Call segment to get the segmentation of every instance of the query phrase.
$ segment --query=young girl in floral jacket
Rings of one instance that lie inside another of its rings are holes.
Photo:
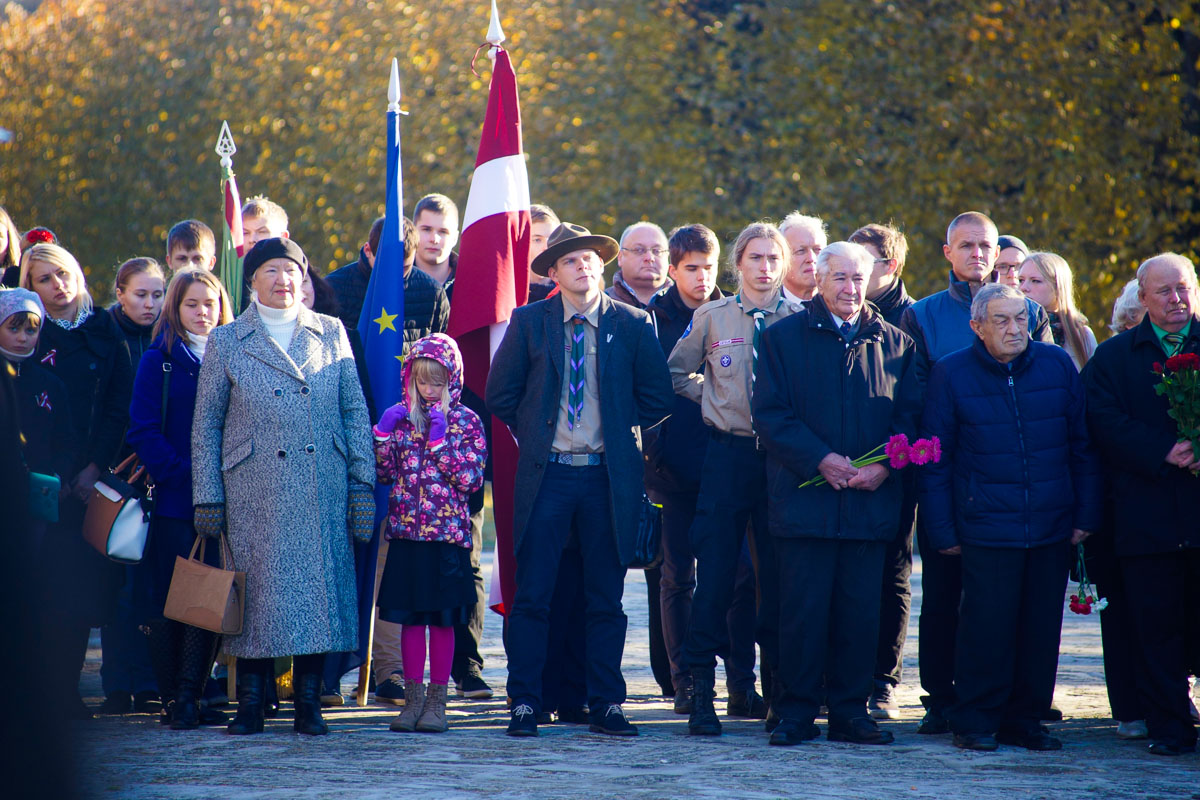
[[[446,732],[445,701],[454,649],[454,624],[465,623],[476,600],[470,557],[472,544],[467,497],[483,485],[487,445],[479,416],[460,403],[463,368],[456,342],[444,334],[433,334],[415,342],[403,370],[403,400],[385,411],[374,430],[378,481],[391,485],[386,535],[390,544],[378,600],[380,618],[401,625],[401,650],[405,683],[405,709],[390,725],[392,731]],[[427,693],[423,685],[428,627],[430,679]]]

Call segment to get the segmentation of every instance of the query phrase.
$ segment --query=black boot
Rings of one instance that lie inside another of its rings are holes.
[[[251,659],[238,659],[238,709],[234,720],[227,728],[227,732],[232,735],[244,735],[262,733],[264,726],[263,708],[264,698],[264,687],[269,669],[269,660]]]
[[[171,724],[173,715],[174,699],[177,695],[177,681],[180,669],[180,660],[183,625],[175,621],[157,617],[146,624],[148,650],[160,697],[163,701],[160,717],[161,724]]]
[[[278,716],[280,705],[278,697],[278,691],[274,668],[274,660],[270,658],[271,666],[266,676],[264,710],[264,717],[273,719]]]
[[[715,736],[720,735],[722,729],[714,707],[715,679],[714,669],[692,669],[693,703],[688,723],[689,734]]]
[[[321,674],[309,672],[299,673],[293,672],[294,696],[294,732],[310,735],[325,735],[329,733],[328,725],[324,721],[321,714],[320,696]]]
[[[201,709],[201,700],[212,666],[218,640],[217,634],[191,626],[184,626],[182,654],[172,723],[171,728],[178,730],[194,729],[201,724],[224,724],[226,716],[222,713]]]

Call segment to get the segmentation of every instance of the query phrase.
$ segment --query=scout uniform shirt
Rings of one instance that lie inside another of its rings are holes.
[[[739,305],[739,295],[733,295],[701,305],[695,312],[691,323],[671,352],[668,363],[675,392],[699,403],[705,423],[717,430],[734,435],[754,436],[750,403],[754,364],[752,348],[755,327],[749,304]],[[764,304],[765,324],[769,326],[797,311],[777,293]]]

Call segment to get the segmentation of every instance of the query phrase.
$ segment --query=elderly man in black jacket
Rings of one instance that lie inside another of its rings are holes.
[[[533,261],[531,269],[558,282],[560,295],[516,310],[493,361],[486,388],[486,406],[511,429],[520,446],[514,501],[514,546],[517,590],[507,628],[508,694],[514,702],[508,735],[536,736],[547,642],[549,609],[564,545],[574,525],[582,557],[587,626],[587,678],[592,732],[629,736],[638,733],[624,716],[625,684],[620,669],[627,622],[621,603],[626,565],[633,562],[643,491],[641,429],[658,424],[671,412],[674,396],[665,360],[647,313],[610,299],[601,290],[603,264],[617,255],[617,242],[564,222],[551,235],[548,248]]]
[[[829,713],[829,739],[867,744],[889,744],[894,737],[868,716],[866,705],[871,693],[884,554],[897,532],[902,500],[902,482],[882,463],[855,468],[850,461],[884,444],[892,434],[913,433],[920,406],[912,340],[866,304],[866,287],[874,259],[861,245],[839,241],[822,249],[817,261],[819,295],[804,310],[767,329],[762,341],[753,406],[755,428],[767,452],[770,530],[775,540],[780,589],[780,723],[771,736],[771,744],[793,745],[820,735],[813,721],[822,702],[823,678]],[[827,484],[800,488],[802,483],[821,477]]]
[[[1141,324],[1102,343],[1083,371],[1088,403],[1088,423],[1111,480],[1116,548],[1146,669],[1138,686],[1151,742],[1150,751],[1163,756],[1195,751],[1197,736],[1187,697],[1187,674],[1195,670],[1200,646],[1200,607],[1195,594],[1200,582],[1200,465],[1193,442],[1181,441],[1176,424],[1168,415],[1168,399],[1154,392],[1163,363],[1175,355],[1200,353],[1200,319],[1197,315],[1198,292],[1195,266],[1183,256],[1167,253],[1149,259],[1138,268],[1139,297],[1148,312]]]

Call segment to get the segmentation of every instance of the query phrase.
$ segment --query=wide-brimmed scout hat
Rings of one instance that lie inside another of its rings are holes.
[[[617,241],[608,236],[592,234],[587,228],[563,221],[552,232],[548,238],[547,248],[533,260],[531,267],[536,274],[547,277],[549,269],[563,256],[576,250],[587,249],[594,249],[606,264],[616,257],[620,247]]]

